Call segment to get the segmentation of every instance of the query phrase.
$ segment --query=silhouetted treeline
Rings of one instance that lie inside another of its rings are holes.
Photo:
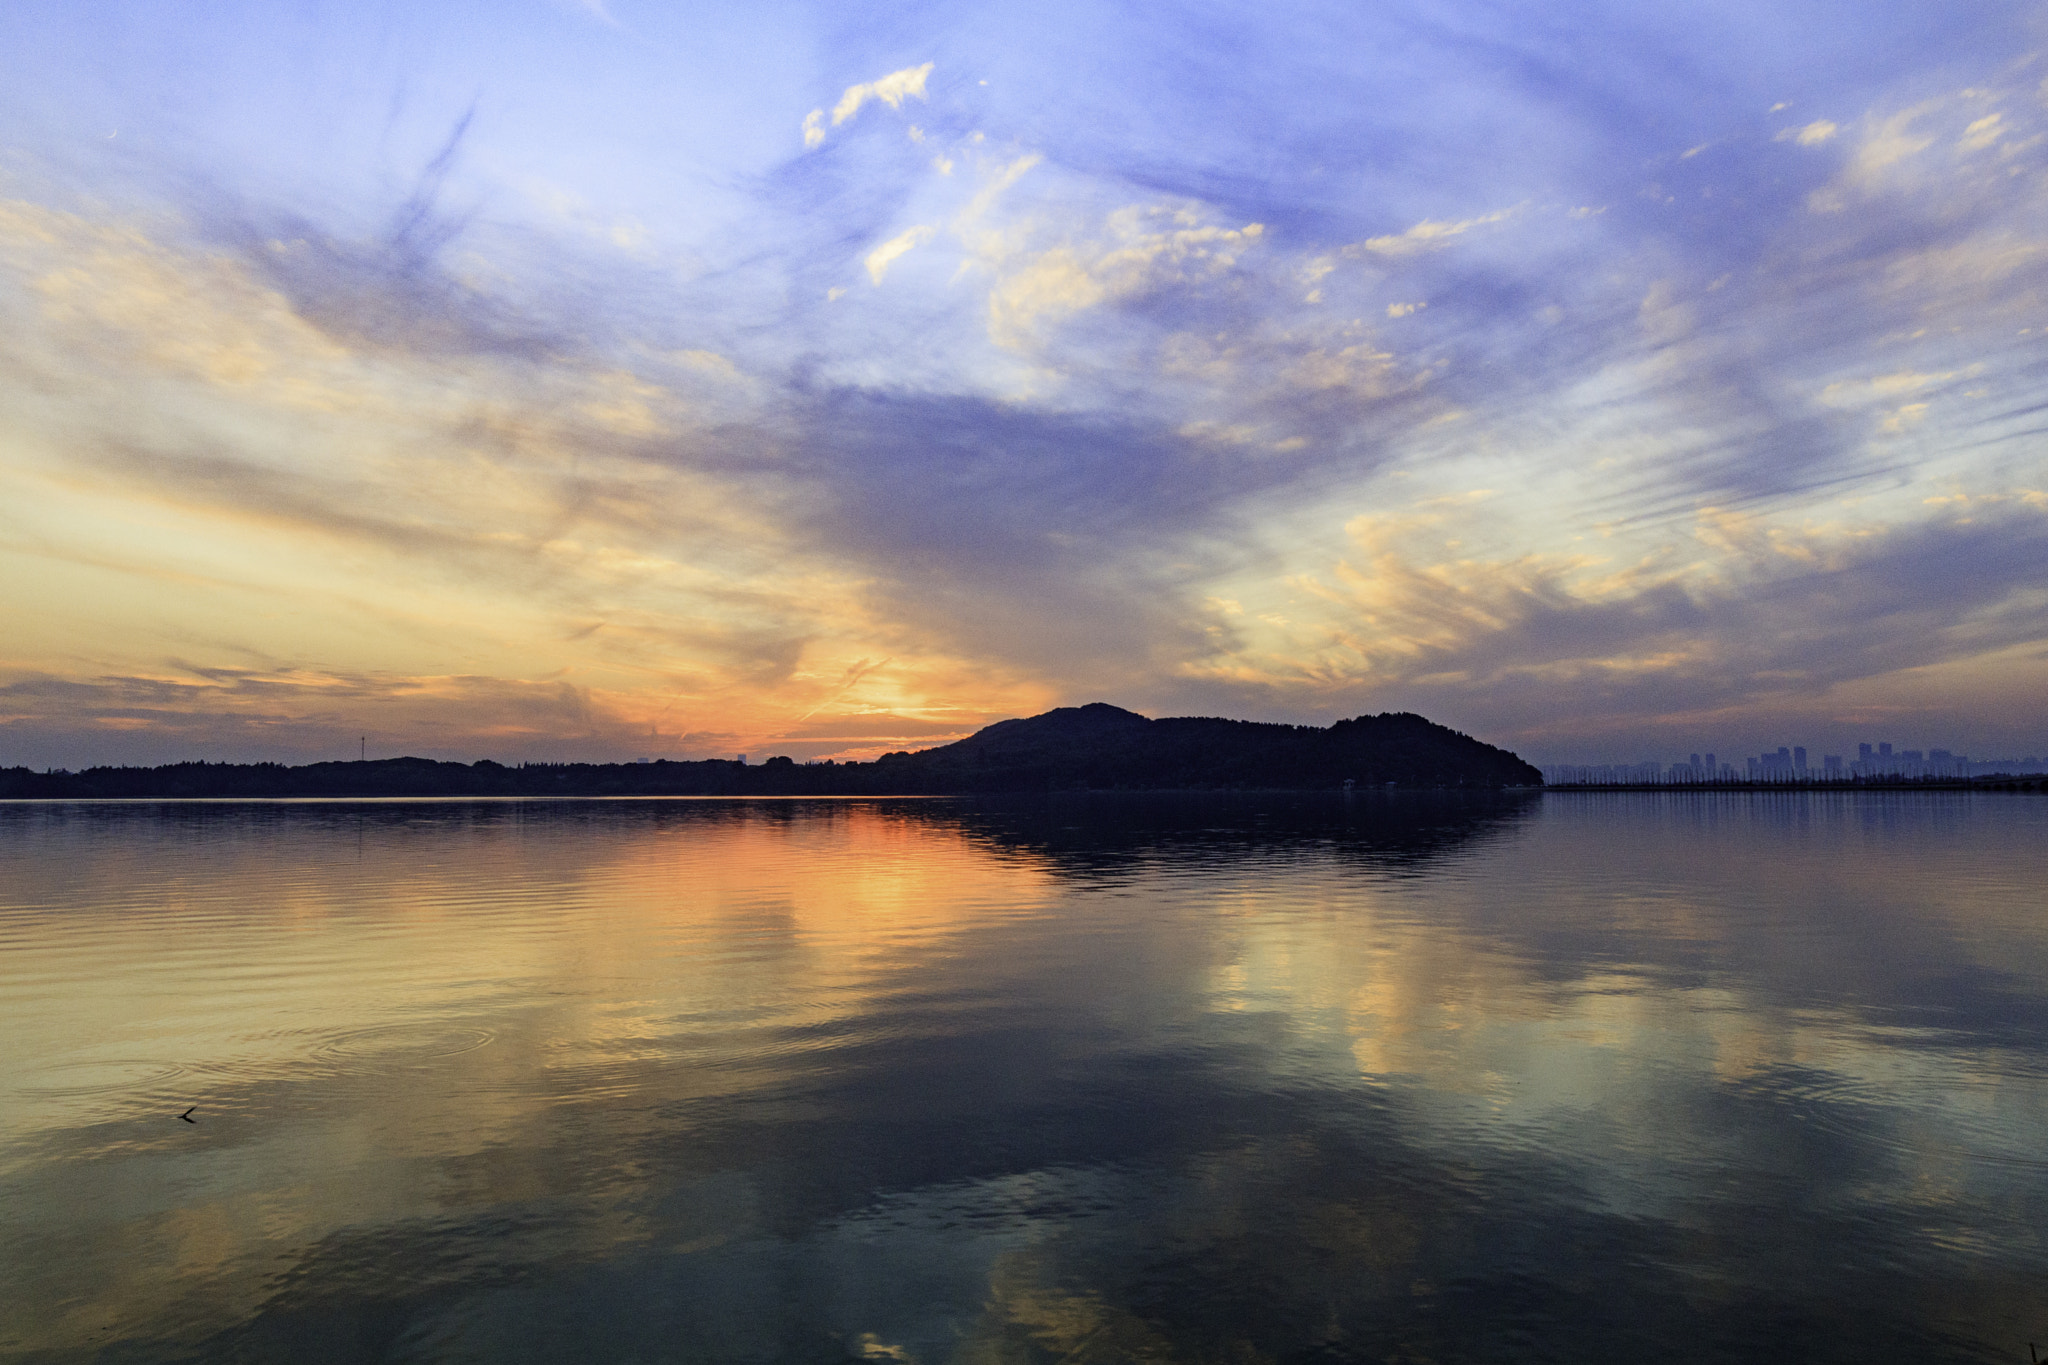
[[[1513,755],[1411,714],[1386,714],[1343,721],[1324,728],[1201,718],[1151,719],[1100,703],[996,724],[952,745],[860,763],[798,763],[781,756],[753,766],[730,760],[612,764],[465,764],[414,758],[302,765],[182,763],[150,768],[95,768],[76,773],[0,769],[0,798],[107,798],[704,795],[893,795],[1084,790],[1299,790],[1342,787],[1465,788],[1541,786],[1541,773]]]

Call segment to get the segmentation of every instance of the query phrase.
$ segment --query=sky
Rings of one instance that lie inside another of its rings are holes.
[[[1545,763],[1888,742],[1989,756],[2048,752],[2048,9],[2029,3],[1608,3],[671,5],[633,0],[261,4],[20,2],[0,12],[0,766],[396,756],[533,760],[789,756],[855,758],[947,742],[995,720],[1075,703],[1304,723],[1408,709]]]

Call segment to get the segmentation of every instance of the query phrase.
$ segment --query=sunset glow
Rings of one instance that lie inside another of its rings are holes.
[[[2048,68],[2037,6],[1722,4],[1703,8],[941,6],[913,11],[537,2],[496,7],[12,5],[0,22],[11,77],[0,93],[0,766],[414,754],[470,760],[867,756],[943,743],[1000,718],[1099,699],[1146,712],[1300,721],[1409,709],[1542,761],[1876,738],[2035,754],[2048,742],[2048,398]]]

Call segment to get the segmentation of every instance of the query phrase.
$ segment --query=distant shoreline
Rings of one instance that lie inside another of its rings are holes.
[[[1089,790],[1198,791],[1541,788],[1541,772],[1512,754],[1406,712],[1341,720],[1326,728],[1199,717],[1153,719],[1106,704],[1092,703],[990,725],[961,741],[925,751],[887,753],[871,761],[798,762],[781,754],[752,765],[739,759],[643,760],[633,763],[456,763],[412,757],[307,764],[183,762],[147,768],[97,767],[80,772],[0,768],[0,799],[657,796],[917,796]]]
[[[161,778],[147,770],[89,770],[79,773],[0,770],[0,805],[31,802],[116,803],[186,802],[194,804],[262,801],[274,803],[598,800],[932,800],[985,797],[1082,796],[1291,796],[1378,797],[1394,795],[1534,795],[1544,789],[1537,783],[1482,786],[1452,782],[1421,784],[1265,784],[925,786],[906,774],[906,785],[892,787],[868,774],[826,770],[739,768],[739,772],[674,775],[651,765],[576,765],[582,772],[545,774],[531,785],[508,785],[500,773],[496,784],[466,782],[459,772],[409,771],[416,786],[378,780],[386,773],[327,775],[324,785],[292,780],[291,772],[220,771],[230,765],[187,765],[215,769]]]
[[[142,794],[116,796],[0,794],[0,806],[38,804],[109,805],[142,804],[249,804],[306,805],[363,803],[422,804],[456,801],[476,803],[710,801],[780,802],[795,801],[939,801],[983,798],[1224,796],[1235,797],[1310,796],[1357,798],[1604,793],[1762,793],[1785,794],[1924,793],[1990,791],[2019,794],[2048,792],[2048,777],[1881,783],[1815,783],[1571,784],[1483,789],[1448,787],[1415,788],[1367,787],[1349,791],[1324,787],[1234,787],[1085,788],[973,792],[853,792],[713,793],[671,792],[612,793],[571,791],[519,793],[336,793],[273,795],[239,794],[212,795]]]

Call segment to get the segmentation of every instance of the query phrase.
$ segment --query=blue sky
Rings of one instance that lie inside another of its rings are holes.
[[[2039,6],[1613,5],[688,7],[606,2],[474,6],[17,5],[0,22],[17,80],[0,95],[0,570],[10,587],[0,665],[0,764],[317,756],[354,746],[469,758],[864,754],[943,741],[999,717],[1099,698],[1149,712],[1310,721],[1410,708],[1543,761],[1890,740],[2000,754],[2048,749],[2048,383],[2048,74]]]

